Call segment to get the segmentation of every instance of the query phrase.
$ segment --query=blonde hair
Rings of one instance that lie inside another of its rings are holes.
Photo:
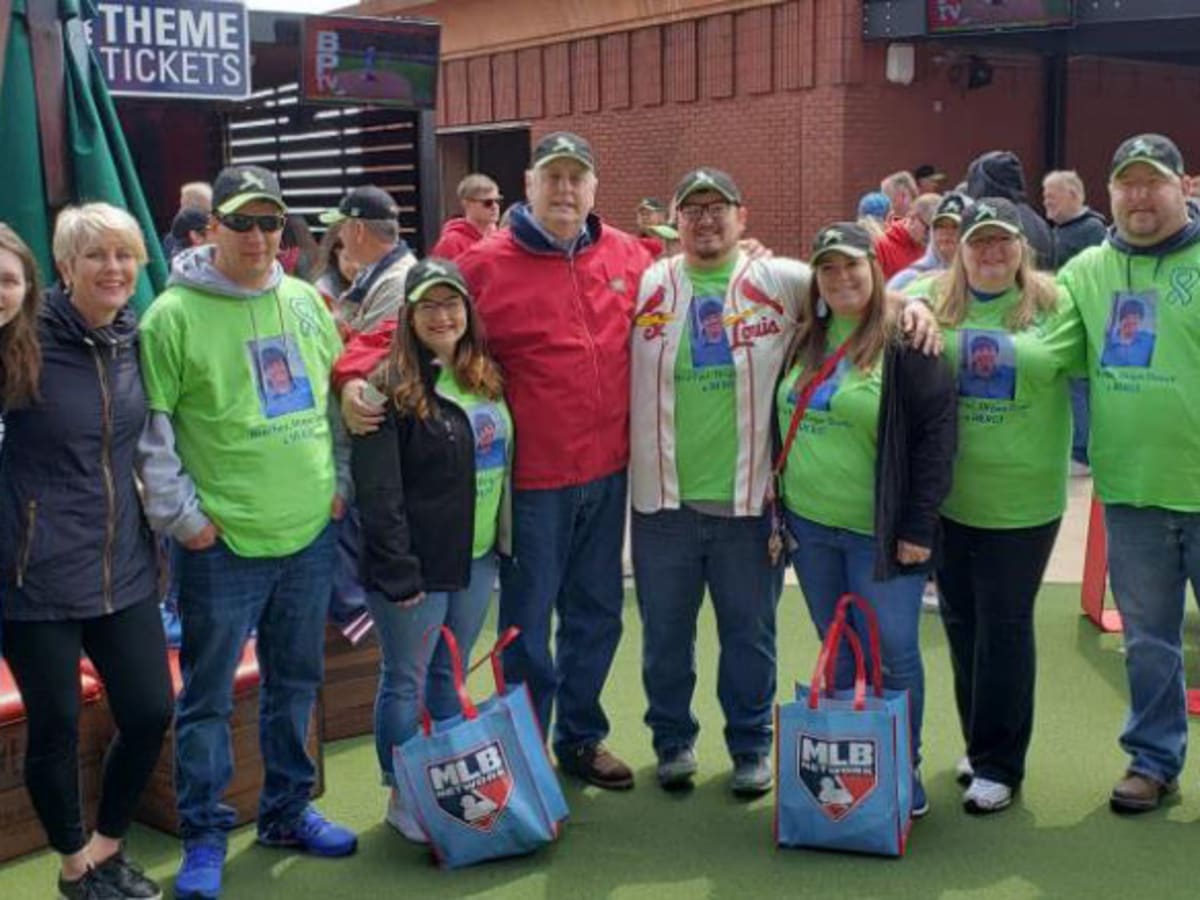
[[[209,183],[201,181],[185,183],[180,189],[180,205],[184,208],[197,208],[207,212],[211,212],[212,200],[212,189]]]
[[[930,224],[942,199],[942,195],[935,193],[927,193],[919,196],[913,201],[909,211],[909,215],[920,215],[925,222]]]
[[[136,220],[126,211],[106,203],[97,202],[76,206],[68,206],[61,211],[56,219],[53,238],[53,253],[55,261],[59,266],[69,263],[85,252],[88,246],[108,236],[114,237],[128,249],[132,251],[139,264],[145,264],[148,257],[142,232]]]
[[[1036,270],[1033,265],[1034,251],[1023,236],[1019,238],[1021,248],[1021,261],[1014,281],[1020,290],[1020,299],[1010,311],[1005,325],[1013,331],[1021,331],[1031,326],[1039,313],[1052,312],[1058,305],[1058,289],[1053,276]],[[960,249],[950,267],[933,282],[934,308],[940,324],[949,327],[959,327],[965,319],[969,303],[970,289],[967,278],[963,254]]]
[[[919,189],[915,179],[911,172],[901,170],[884,177],[880,184],[880,191],[891,199],[898,188],[905,188],[915,200],[919,194]]]
[[[1061,185],[1071,192],[1082,202],[1086,201],[1086,196],[1084,184],[1078,173],[1072,170],[1056,170],[1048,173],[1043,180],[1043,187],[1055,184]]]
[[[476,194],[492,190],[499,190],[497,183],[491,178],[483,174],[477,173],[471,173],[464,177],[457,186],[457,195],[460,200],[473,198]]]

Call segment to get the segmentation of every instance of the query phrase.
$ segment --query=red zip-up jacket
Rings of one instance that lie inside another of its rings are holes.
[[[476,226],[464,217],[455,217],[446,222],[438,240],[431,250],[428,255],[453,261],[464,252],[478,242],[483,239],[484,235]]]
[[[914,240],[902,220],[897,220],[889,224],[884,235],[875,242],[875,251],[885,278],[889,279],[895,274],[906,268],[923,256],[926,248]]]
[[[653,260],[635,238],[590,216],[586,233],[571,257],[550,244],[533,223],[525,206],[513,210],[512,224],[472,247],[456,260],[470,287],[485,332],[489,350],[504,371],[506,398],[513,414],[515,438],[514,483],[518,489],[552,489],[582,484],[625,469],[629,455],[630,331],[640,277]],[[353,339],[333,370],[336,390],[352,377],[366,377],[386,355],[395,321]]]

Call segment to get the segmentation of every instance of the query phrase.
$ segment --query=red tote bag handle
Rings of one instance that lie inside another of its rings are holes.
[[[853,706],[856,711],[865,709],[866,685],[866,669],[862,645],[854,630],[848,626],[844,614],[836,616],[828,632],[818,657],[812,678],[808,701],[809,708],[815,710],[819,708],[819,702],[823,683],[825,692],[831,695],[833,691],[833,663],[839,651],[843,637],[849,642],[855,661],[855,673]]]
[[[871,654],[871,663],[870,682],[877,697],[883,697],[883,683],[881,661],[881,645],[880,630],[877,615],[870,603],[860,595],[846,592],[839,600],[835,613],[835,619],[846,621],[850,607],[856,607],[862,612],[867,624],[867,633],[866,638]],[[836,658],[835,654],[830,660],[831,665]]]
[[[467,690],[460,650],[452,630],[448,626],[443,625],[436,627],[441,639],[446,643],[451,663],[451,670],[455,692],[458,698],[464,719],[471,720],[478,718],[478,711]],[[425,701],[423,682],[420,697],[420,711],[423,733],[427,736],[431,735],[433,722]],[[426,644],[436,629],[432,627],[425,632],[424,640]]]
[[[507,684],[503,673],[502,656],[504,650],[514,643],[521,633],[520,629],[516,626],[509,626],[498,638],[495,644],[486,656],[481,658],[471,665],[467,675],[472,674],[486,662],[490,660],[497,694],[503,694],[507,689]]]

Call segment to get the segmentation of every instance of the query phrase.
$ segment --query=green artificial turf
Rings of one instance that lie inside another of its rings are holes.
[[[1124,716],[1126,693],[1119,636],[1099,635],[1078,612],[1078,588],[1047,585],[1039,598],[1038,627],[1040,658],[1036,725],[1027,781],[1012,809],[981,820],[962,813],[952,768],[962,749],[953,704],[945,639],[937,615],[924,615],[922,637],[928,678],[924,771],[933,811],[913,828],[908,856],[896,860],[774,848],[771,835],[772,796],[749,804],[736,801],[727,792],[728,768],[714,686],[717,653],[713,620],[706,607],[700,626],[700,676],[695,707],[704,729],[698,745],[702,768],[694,792],[670,796],[656,787],[639,673],[640,631],[633,601],[626,607],[626,631],[604,700],[614,722],[609,746],[637,769],[638,785],[631,793],[609,793],[568,783],[567,794],[572,814],[559,843],[533,856],[454,872],[438,871],[424,853],[381,824],[385,802],[369,737],[327,746],[325,812],[361,831],[358,856],[342,861],[316,860],[254,846],[252,827],[239,830],[232,839],[224,895],[228,900],[406,897],[435,898],[611,898],[617,900],[692,898],[943,898],[947,900],[1000,900],[1004,898],[1188,898],[1197,896],[1200,873],[1191,853],[1200,843],[1200,791],[1187,771],[1181,799],[1159,812],[1131,819],[1109,813],[1106,795],[1126,762],[1115,741]],[[799,594],[789,587],[782,599],[779,630],[781,694],[796,678],[807,680],[817,646]],[[0,900],[52,897],[55,859],[41,853],[0,868]],[[177,843],[148,828],[135,827],[129,848],[165,886],[176,871]],[[1189,647],[1197,642],[1189,619]]]

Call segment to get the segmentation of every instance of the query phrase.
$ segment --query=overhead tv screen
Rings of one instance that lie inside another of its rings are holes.
[[[301,81],[304,99],[311,102],[354,103],[421,109],[434,109],[436,104],[440,27],[437,23],[331,16],[305,17]]]
[[[1074,23],[1073,0],[928,0],[927,14],[928,32],[934,34],[1019,29],[1032,29],[1070,26]]]

